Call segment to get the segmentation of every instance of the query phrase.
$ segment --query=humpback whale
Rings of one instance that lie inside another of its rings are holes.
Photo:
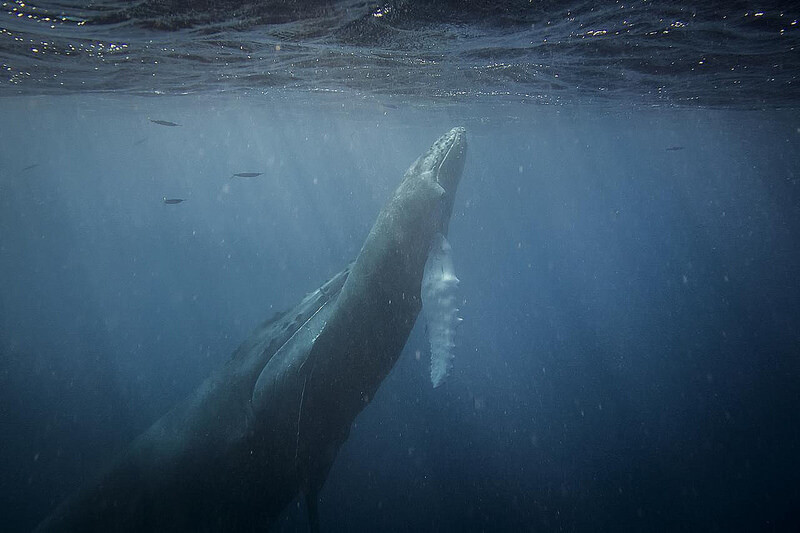
[[[36,531],[125,532],[265,531],[274,523],[285,507],[301,494],[306,500],[311,530],[318,530],[316,499],[342,443],[347,439],[354,419],[369,402],[399,357],[421,308],[421,287],[424,268],[432,247],[447,231],[466,153],[466,132],[458,126],[439,138],[406,172],[402,182],[380,212],[355,261],[301,301],[296,307],[265,322],[235,351],[228,362],[204,381],[194,392],[146,430],[95,482],[61,503]]]

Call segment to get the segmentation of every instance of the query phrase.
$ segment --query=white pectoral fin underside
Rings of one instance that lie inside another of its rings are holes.
[[[457,316],[457,289],[459,281],[454,272],[451,248],[445,237],[438,233],[434,237],[424,270],[421,290],[423,315],[425,319],[431,348],[431,379],[433,386],[437,387],[443,383],[451,369],[454,356],[453,352],[456,326],[463,320]]]

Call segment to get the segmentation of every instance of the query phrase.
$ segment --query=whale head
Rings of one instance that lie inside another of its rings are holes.
[[[362,367],[352,378],[360,382],[353,389],[372,391],[395,362],[421,307],[421,289],[424,267],[436,237],[447,233],[455,197],[464,166],[467,146],[466,131],[463,127],[455,127],[443,135],[408,168],[400,184],[379,214],[354,264],[336,304],[339,310],[326,328],[329,333],[340,328],[342,332],[356,328],[376,339],[367,350],[349,345],[343,349],[347,365]],[[331,335],[339,340],[344,333]],[[373,367],[375,371],[368,371],[364,367]],[[360,352],[364,357],[355,357]]]
[[[466,154],[466,131],[458,126],[442,136],[410,166],[399,186],[381,210],[337,296],[323,319],[319,321],[320,329],[309,336],[310,350],[303,368],[304,375],[291,371],[302,386],[302,407],[297,419],[296,454],[303,492],[315,496],[324,481],[340,444],[346,439],[355,416],[367,405],[399,357],[422,307],[421,287],[424,269],[433,244],[447,229]]]
[[[455,127],[439,138],[426,153],[419,157],[406,173],[405,179],[412,181],[416,180],[437,185],[442,189],[437,191],[440,196],[434,211],[430,216],[436,227],[436,232],[446,235],[448,228],[456,191],[458,187],[464,166],[467,145],[466,138],[466,131],[464,127]]]

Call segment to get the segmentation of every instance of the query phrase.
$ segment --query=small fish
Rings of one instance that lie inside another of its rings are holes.
[[[149,119],[151,123],[152,122],[159,125],[165,126],[176,127],[174,126],[179,126],[181,125],[173,122],[162,120],[153,119]]]
[[[263,174],[262,172],[243,172],[239,173],[236,173],[231,176],[232,178],[234,177],[247,178],[251,178],[259,176]]]
[[[37,164],[32,164],[25,167],[20,171],[26,172],[25,171],[31,170],[39,166],[38,162]]]
[[[669,151],[679,151],[684,149],[686,147],[682,146],[670,146],[672,147],[668,147],[664,150]]]
[[[170,198],[164,197],[162,201],[166,204],[178,204],[185,201],[185,199],[177,198]]]
[[[133,143],[133,146],[137,146],[143,144],[147,139],[147,137],[146,137],[138,140]]]

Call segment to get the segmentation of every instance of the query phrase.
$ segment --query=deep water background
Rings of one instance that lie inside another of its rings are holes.
[[[0,529],[29,531],[63,498],[94,477],[125,445],[223,363],[260,321],[296,303],[355,257],[380,208],[415,158],[452,125],[468,127],[468,157],[449,232],[463,301],[454,371],[444,387],[431,389],[425,329],[418,323],[395,369],[357,421],[320,495],[320,520],[324,531],[677,530],[715,531],[794,530],[800,526],[800,414],[800,290],[798,286],[800,211],[800,115],[796,111],[650,110],[618,106],[588,107],[504,106],[501,119],[491,106],[380,106],[349,99],[309,106],[308,95],[293,100],[197,96],[148,98],[77,95],[0,99],[3,134],[0,158]],[[306,529],[303,504],[288,508],[277,530]],[[231,173],[264,171],[251,180],[230,179]],[[160,127],[147,118],[175,121],[180,127]],[[162,197],[186,198],[180,205],[164,205]]]

